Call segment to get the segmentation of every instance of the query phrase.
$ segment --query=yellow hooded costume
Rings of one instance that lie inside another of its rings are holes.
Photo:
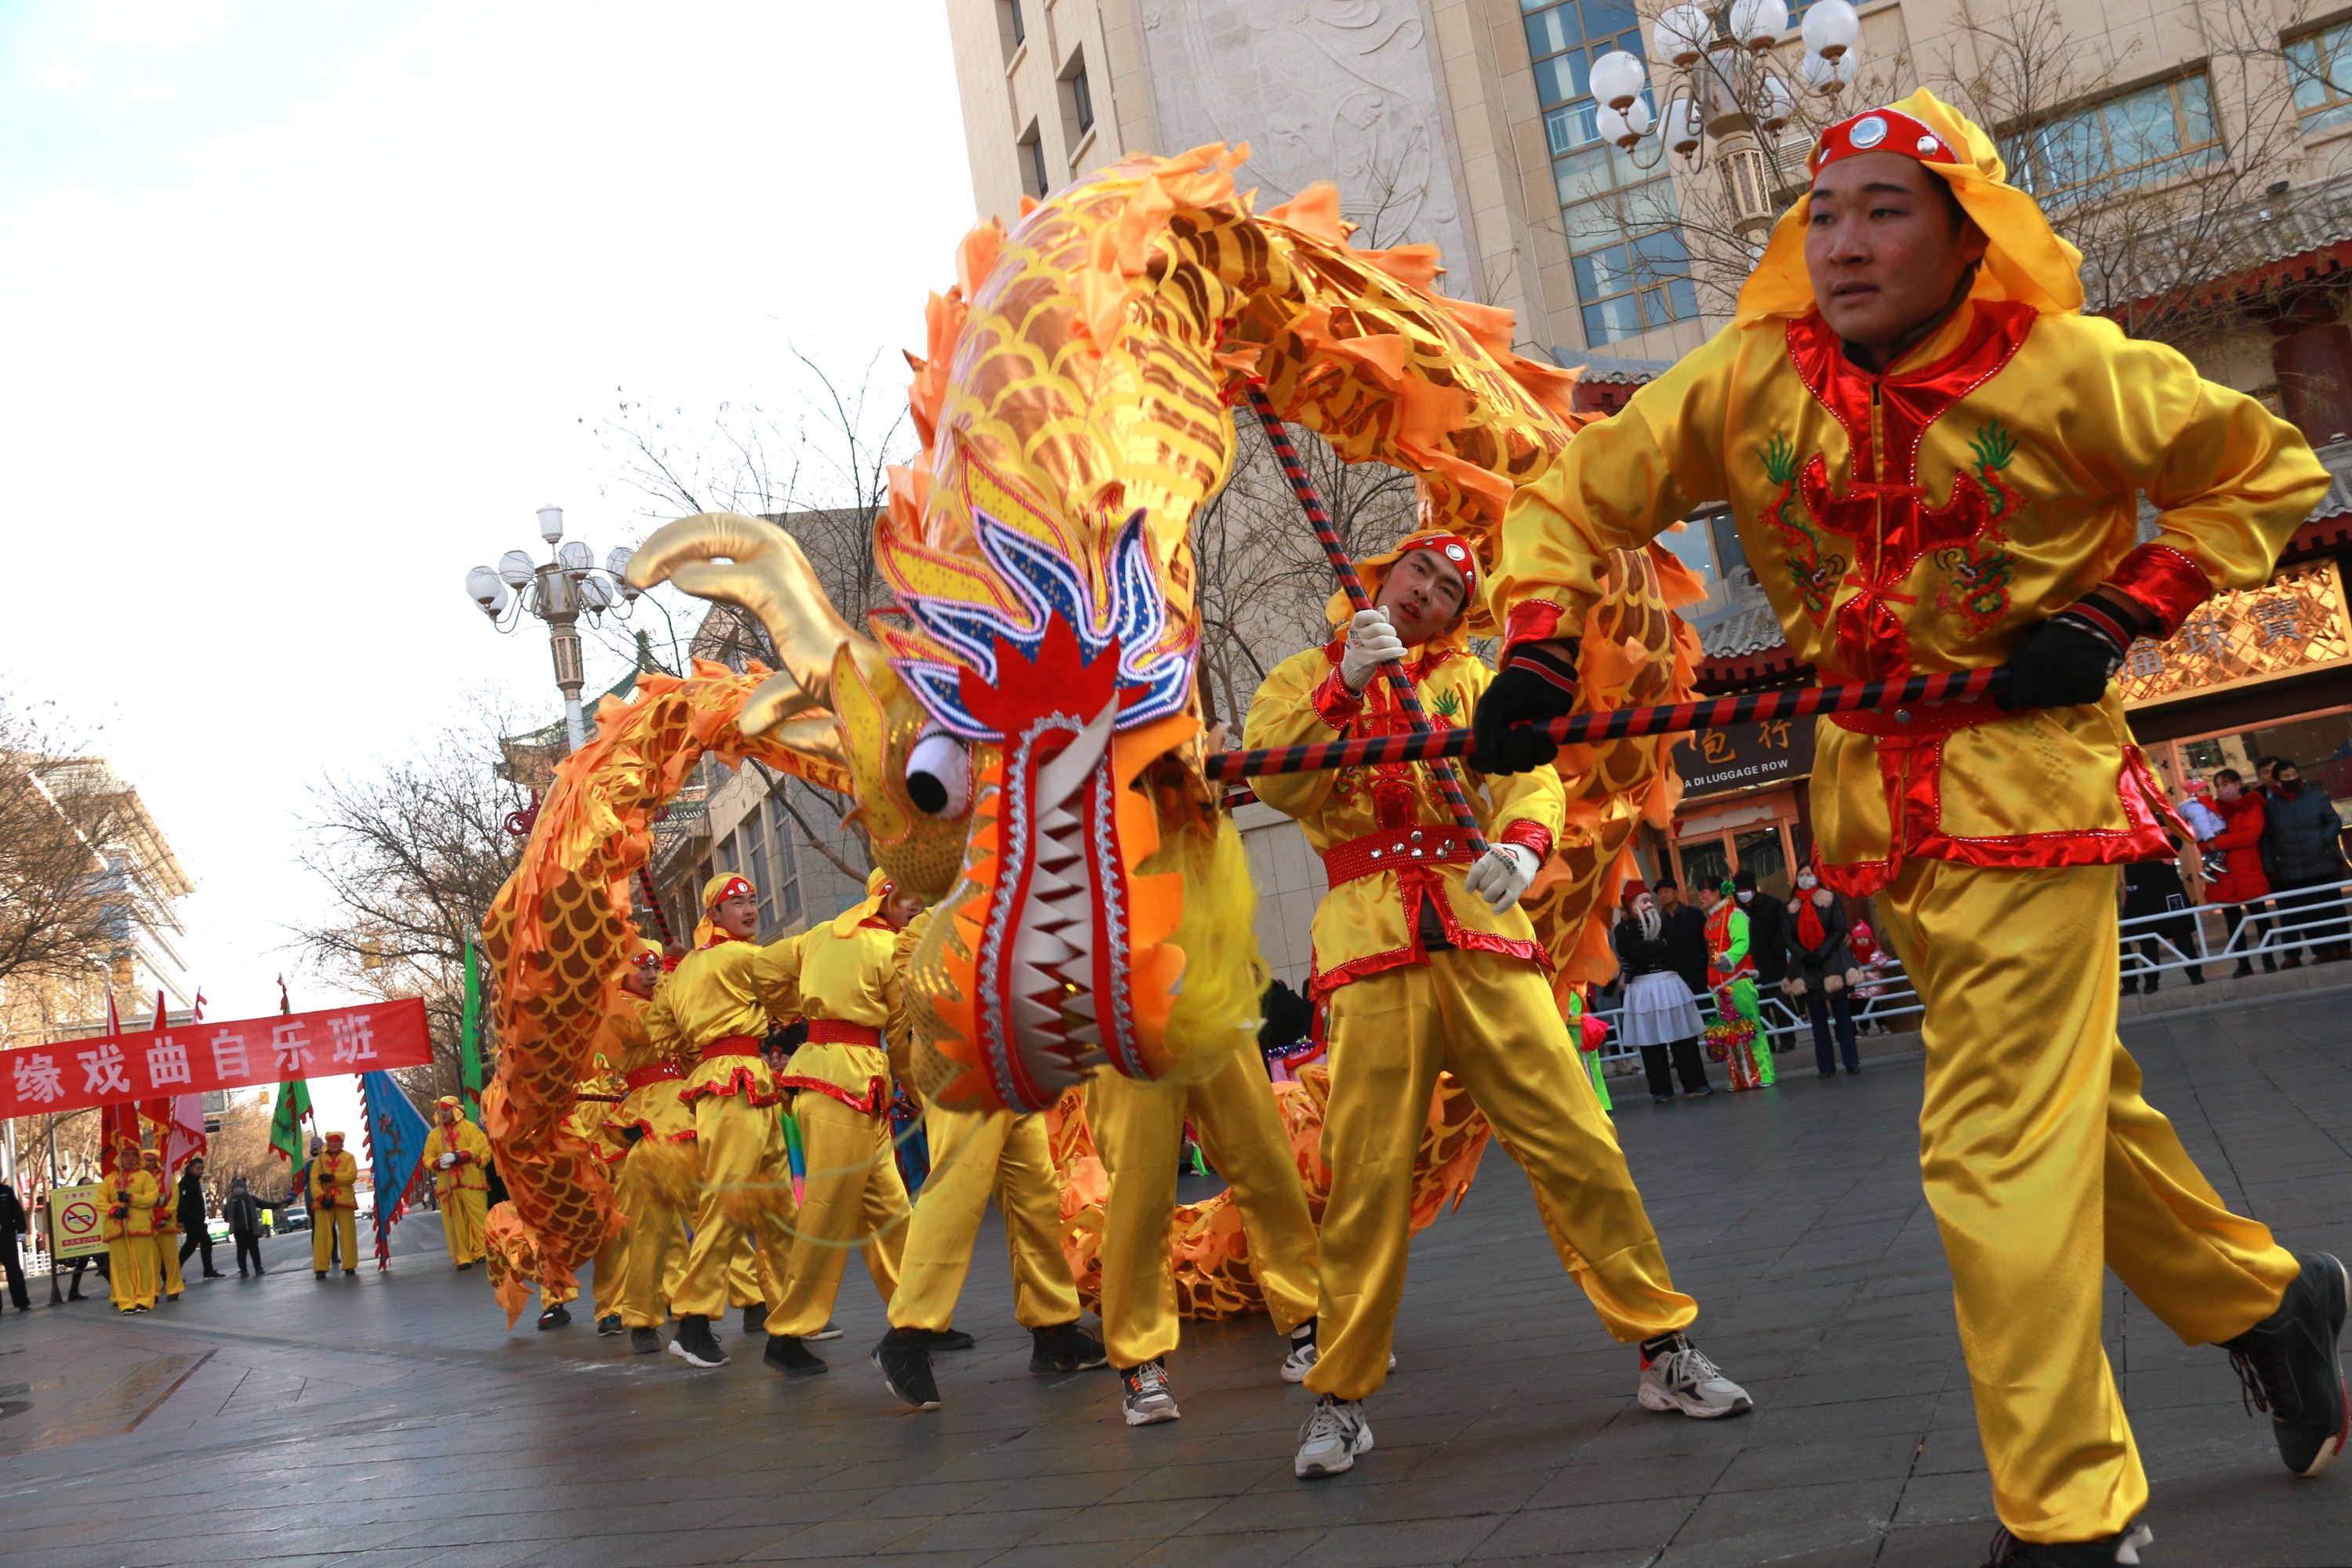
[[[425,1147],[424,1164],[431,1172],[445,1230],[445,1240],[455,1267],[466,1270],[483,1257],[489,1150],[487,1135],[465,1116],[460,1098],[452,1094],[438,1098],[436,1110],[436,1121]]]
[[[2078,254],[2056,236],[1979,129],[1923,90],[1825,132],[1813,167],[1862,153],[1901,153],[1940,179],[1990,243],[1964,301],[1881,374],[1856,366],[1816,309],[1803,249],[1811,197],[1782,216],[1729,325],[1605,420],[1581,429],[1559,464],[1514,500],[1493,593],[1509,647],[1580,633],[1605,550],[1639,545],[1700,504],[1728,500],[1745,552],[1797,655],[1836,680],[2000,666],[2028,630],[2099,587],[2128,596],[2165,636],[2211,592],[2257,585],[2328,482],[2302,437],[2248,397],[2202,380],[2180,353],[2083,314]],[[1874,895],[1926,1007],[1922,1173],[1946,1245],[2000,1518],[2025,1542],[2091,1541],[2122,1531],[2145,1502],[2147,1487],[2100,1340],[2103,1263],[2190,1343],[2232,1337],[2272,1311],[2298,1267],[2261,1226],[2231,1216],[2139,1091],[2139,1071],[2116,1038],[2114,864],[2169,856],[2167,813],[2110,686],[2102,703],[2009,714],[1989,702],[1823,719],[1811,788],[1821,876],[1842,893]],[[2137,495],[2143,490],[2160,513],[2154,540],[2137,539]]]
[[[1327,1000],[1330,1089],[1322,1141],[1332,1180],[1319,1236],[1318,1358],[1306,1383],[1314,1392],[1360,1400],[1382,1385],[1410,1249],[1412,1166],[1441,1068],[1461,1079],[1535,1185],[1565,1265],[1575,1271],[1611,1333],[1622,1342],[1654,1338],[1691,1323],[1696,1305],[1674,1289],[1654,1234],[1549,984],[1549,957],[1520,908],[1494,912],[1464,885],[1474,858],[1428,770],[1411,763],[1260,778],[1259,798],[1298,820],[1326,866],[1330,889],[1315,913],[1312,997]],[[1357,694],[1340,678],[1345,635],[1278,665],[1251,703],[1245,745],[1266,748],[1411,729],[1380,679]],[[1408,673],[1433,727],[1464,727],[1493,672],[1465,649],[1465,632],[1491,635],[1475,554],[1452,536],[1420,531],[1363,566],[1367,589],[1377,600],[1388,566],[1413,548],[1437,548],[1465,574],[1466,613],[1445,633],[1409,650]],[[1493,840],[1524,846],[1542,863],[1565,819],[1566,794],[1551,767],[1507,777],[1461,773],[1475,816]],[[1330,607],[1335,626],[1346,617],[1343,598]]]
[[[313,1233],[313,1263],[315,1278],[325,1279],[339,1245],[341,1269],[346,1276],[357,1274],[356,1185],[358,1172],[355,1156],[343,1147],[344,1133],[327,1132],[324,1146],[310,1163],[309,1188]]]
[[[850,1246],[857,1245],[887,1309],[897,1289],[909,1201],[897,1164],[887,1110],[893,1097],[889,1039],[905,1039],[904,964],[919,926],[894,931],[882,913],[892,885],[878,868],[867,878],[866,900],[798,937],[800,1008],[809,1024],[809,1039],[795,1052],[781,1087],[795,1093],[794,1112],[802,1135],[805,1172],[798,1224],[786,1268],[782,1307],[770,1315],[769,1331],[775,1335],[806,1336],[822,1330],[829,1319]]]
[[[107,1205],[100,1226],[100,1237],[106,1244],[110,1300],[120,1313],[151,1310],[155,1304],[161,1285],[154,1221],[161,1189],[155,1176],[142,1168],[139,1141],[126,1135],[117,1135],[118,1167],[101,1182],[101,1200]]]

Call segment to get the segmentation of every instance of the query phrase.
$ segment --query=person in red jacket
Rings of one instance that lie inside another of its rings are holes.
[[[2260,792],[2244,790],[2241,773],[2226,768],[2213,773],[2211,809],[2223,820],[2223,830],[2209,841],[2206,847],[2227,857],[2221,874],[2208,885],[2208,902],[2223,905],[2231,943],[2250,916],[2263,913],[2271,889],[2263,867],[2258,846],[2267,820]],[[2252,973],[2251,955],[2242,952],[2231,978],[2245,977]],[[2249,948],[2272,928],[2270,921],[2257,921],[2247,940]],[[2266,951],[2261,956],[2264,971],[2275,971],[2276,960]]]

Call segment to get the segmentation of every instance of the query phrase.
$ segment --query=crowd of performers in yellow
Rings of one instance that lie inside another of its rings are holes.
[[[1169,1239],[1179,1129],[1188,1118],[1235,1196],[1282,1353],[1277,1373],[1318,1396],[1294,1461],[1300,1479],[1345,1472],[1373,1443],[1364,1404],[1384,1383],[1408,1263],[1412,1156],[1442,1070],[1463,1084],[1529,1180],[1559,1258],[1614,1340],[1639,1348],[1639,1403],[1703,1419],[1736,1415],[1753,1402],[1692,1342],[1694,1321],[1556,999],[1522,900],[1564,826],[1554,745],[1523,724],[1571,711],[1580,637],[1609,550],[1637,549],[1703,503],[1727,500],[1796,655],[1840,680],[2001,666],[2000,700],[1824,719],[1812,784],[1818,877],[1841,894],[1874,896],[1925,1005],[1924,1185],[1942,1233],[2009,1565],[2138,1562],[2147,1488],[2100,1336],[2105,1268],[2187,1342],[2227,1350],[2296,1474],[2316,1475],[2344,1446],[2346,1270],[2324,1253],[2296,1257],[2225,1205],[2152,1107],[2116,1035],[2115,864],[2168,854],[2168,808],[2132,739],[2112,677],[2135,637],[2166,637],[2210,594],[2258,584],[2328,481],[2302,435],[2247,397],[2200,379],[2182,356],[2083,313],[2078,263],[1976,127],[1924,92],[1834,125],[1814,149],[1810,192],[1780,223],[1724,331],[1598,423],[1514,499],[1494,558],[1445,531],[1423,529],[1362,568],[1374,605],[1272,671],[1248,710],[1246,743],[1276,747],[1412,727],[1380,675],[1401,664],[1423,710],[1474,731],[1466,788],[1488,849],[1474,850],[1417,763],[1262,777],[1258,796],[1299,821],[1329,877],[1312,930],[1329,1074],[1320,1146],[1329,1193],[1315,1224],[1265,1074],[1244,1054],[1204,1081],[1157,1083],[1097,1069],[1083,1092],[1106,1172],[1099,1339],[1082,1326],[1043,1113],[926,1111],[932,1174],[911,1205],[890,1150],[909,952],[926,918],[877,872],[863,904],[798,936],[758,945],[756,889],[739,875],[712,879],[694,946],[667,973],[649,946],[614,994],[583,1126],[604,1141],[627,1225],[593,1272],[599,1321],[636,1344],[706,1369],[727,1362],[716,1327],[737,1304],[779,1373],[815,1374],[848,1250],[860,1250],[891,1324],[871,1358],[898,1399],[929,1409],[985,1204],[999,1203],[1035,1373],[1114,1367],[1130,1425],[1178,1418],[1168,1362],[1180,1339]],[[433,1154],[460,1268],[480,1254],[480,1135],[447,1112]],[[1713,975],[1735,1014],[1753,1009],[1739,932],[1723,917]],[[805,1143],[806,1190],[794,1203],[777,1107],[790,1095]],[[761,1039],[791,1018],[809,1026],[789,1063],[762,1057]],[[131,1235],[153,1206],[134,1174],[118,1213]],[[1499,674],[1468,651],[1478,635],[1500,637]],[[2152,539],[2137,531],[2139,493],[2158,513]]]

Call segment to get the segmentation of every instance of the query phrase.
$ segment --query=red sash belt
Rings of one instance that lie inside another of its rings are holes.
[[[1322,852],[1328,880],[1333,886],[1404,866],[1448,864],[1469,865],[1478,858],[1459,827],[1423,826],[1389,830],[1335,845]]]
[[[623,1076],[625,1088],[633,1092],[663,1081],[682,1079],[685,1075],[677,1066],[667,1059],[627,1070]]]
[[[888,1103],[886,1081],[882,1076],[877,1075],[869,1079],[867,1093],[861,1098],[836,1085],[820,1079],[797,1076],[779,1076],[776,1081],[779,1090],[815,1092],[835,1100],[854,1110],[866,1115],[879,1115]]]
[[[836,1019],[809,1019],[807,1041],[811,1044],[845,1044],[884,1048],[885,1041],[881,1029]]]
[[[762,1042],[761,1037],[738,1035],[721,1037],[702,1047],[700,1054],[704,1059],[731,1057],[757,1058],[761,1054]]]
[[[2002,710],[1994,700],[1930,704],[1888,710],[1860,710],[1826,715],[1837,725],[1852,732],[1880,738],[1937,738],[1983,723],[2014,716]]]

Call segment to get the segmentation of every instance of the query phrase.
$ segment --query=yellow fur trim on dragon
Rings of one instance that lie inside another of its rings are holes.
[[[625,879],[644,858],[649,817],[704,750],[752,756],[853,795],[877,858],[901,891],[942,906],[913,957],[911,1078],[926,1096],[950,1107],[1043,1109],[1095,1069],[1175,1075],[1249,1041],[1255,996],[1185,971],[1196,949],[1246,979],[1259,973],[1234,831],[1202,777],[1192,521],[1224,484],[1236,447],[1230,405],[1251,382],[1350,461],[1381,460],[1418,477],[1423,521],[1463,536],[1488,560],[1511,494],[1549,468],[1572,435],[1571,374],[1512,354],[1509,313],[1433,295],[1433,249],[1355,250],[1328,185],[1260,215],[1233,180],[1247,152],[1212,145],[1172,159],[1133,158],[1032,207],[1011,231],[983,224],[958,249],[958,285],[929,304],[929,345],[909,390],[920,458],[896,471],[874,545],[899,611],[871,637],[845,623],[784,530],[732,513],[668,523],[636,552],[628,577],[740,606],[770,629],[782,668],[738,677],[701,665],[686,682],[646,677],[635,701],[600,710],[598,739],[563,763],[524,858],[486,924],[504,1052],[485,1113],[515,1205],[494,1230],[517,1270],[567,1280],[614,1223],[604,1171],[562,1126],[583,1066],[604,976],[625,961]],[[1612,905],[1633,821],[1664,819],[1678,786],[1655,740],[1581,754],[1544,917],[1549,941],[1584,976],[1608,954],[1589,911]],[[1694,643],[1664,611],[1697,590],[1669,553],[1654,548],[1612,562],[1618,591],[1584,642],[1590,701],[1662,700],[1687,689]]]

